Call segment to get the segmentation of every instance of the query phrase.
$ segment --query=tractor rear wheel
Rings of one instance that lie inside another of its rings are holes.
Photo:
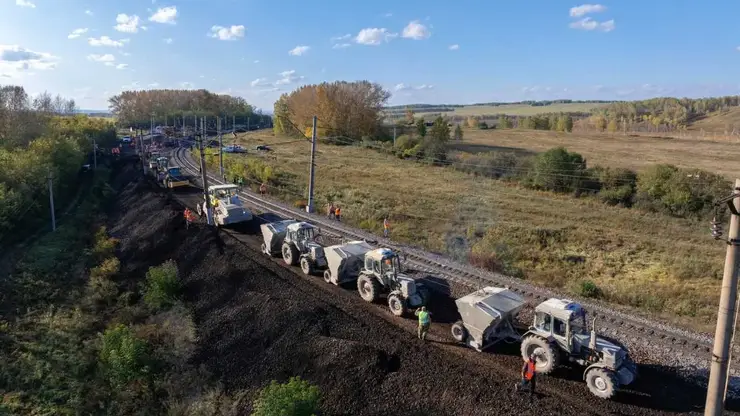
[[[297,249],[294,245],[290,244],[284,244],[282,247],[282,253],[284,261],[287,264],[293,266],[297,265],[299,261],[299,254]]]
[[[300,260],[300,265],[302,270],[305,275],[313,275],[314,271],[313,266],[310,261],[306,257],[302,257]]]
[[[198,204],[196,207],[197,214],[202,217],[203,215],[203,209],[201,204]]]
[[[361,297],[368,302],[373,302],[377,300],[380,290],[379,284],[373,276],[365,275],[364,274],[359,276],[357,283],[358,291]]]
[[[452,325],[451,330],[452,336],[456,341],[460,342],[464,342],[467,338],[468,334],[466,329],[462,321],[457,321]]]
[[[593,368],[586,373],[586,382],[589,389],[595,396],[604,399],[608,399],[612,398],[619,386],[619,383],[615,373],[607,369],[601,368]]]
[[[407,311],[405,299],[403,299],[400,295],[396,294],[390,294],[388,297],[388,305],[393,315],[400,317],[404,315]]]
[[[331,279],[331,273],[329,270],[325,270],[323,274],[323,278],[325,282],[330,284],[333,283]]]
[[[530,355],[535,354],[536,356],[536,372],[542,374],[548,374],[552,372],[559,362],[559,350],[547,341],[547,340],[535,335],[529,335],[522,340],[521,349],[522,358],[526,361]]]

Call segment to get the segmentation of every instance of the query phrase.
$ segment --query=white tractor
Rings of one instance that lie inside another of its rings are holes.
[[[426,305],[429,298],[429,293],[427,288],[401,272],[401,264],[398,254],[388,248],[379,248],[366,253],[364,259],[364,266],[359,275],[357,281],[358,292],[363,299],[369,302],[375,302],[383,292],[388,294],[387,299],[390,310],[396,316],[404,316],[410,308],[416,308]]]
[[[238,189],[237,185],[231,184],[213,185],[208,187],[208,193],[213,211],[214,218],[213,219],[216,226],[221,226],[244,222],[252,220],[253,216],[251,212],[244,207],[238,196]],[[206,200],[202,204],[198,204],[196,208],[198,215],[202,216],[207,213],[207,209]]]
[[[627,350],[605,339],[597,337],[594,318],[591,331],[588,330],[585,311],[580,304],[568,300],[552,298],[535,307],[534,325],[522,336],[521,353],[525,360],[534,353],[536,357],[536,372],[544,374],[551,373],[563,359],[585,366],[584,377],[589,389],[595,396],[605,399],[611,398],[621,385],[628,385],[637,378],[637,366],[631,359]]]

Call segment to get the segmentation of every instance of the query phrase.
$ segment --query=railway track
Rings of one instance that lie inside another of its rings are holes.
[[[551,297],[564,297],[555,292],[533,286],[519,280],[466,265],[411,247],[392,243],[365,232],[351,228],[341,223],[316,214],[310,214],[263,198],[249,191],[241,191],[240,195],[246,203],[260,210],[291,218],[309,221],[320,226],[323,232],[334,236],[356,240],[376,241],[389,248],[405,253],[407,265],[420,272],[428,274],[443,282],[425,279],[425,283],[431,283],[438,290],[458,285],[469,290],[488,285],[507,286],[524,297],[531,306]],[[633,350],[640,350],[641,354],[632,354],[642,361],[648,360],[665,365],[701,372],[708,367],[712,343],[710,337],[611,309],[592,302],[578,300],[592,316],[598,317],[599,332],[617,339]],[[173,151],[175,161],[199,178],[198,168],[184,147]],[[208,172],[209,183],[222,184],[223,180]],[[732,365],[731,375],[740,374],[740,366]],[[740,353],[740,348],[733,346],[734,353]]]

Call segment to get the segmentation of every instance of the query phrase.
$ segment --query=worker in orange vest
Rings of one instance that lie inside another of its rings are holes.
[[[267,191],[267,187],[265,183],[262,183],[260,186],[259,190],[261,194],[261,195],[265,195]]]
[[[528,387],[529,393],[531,398],[535,394],[536,378],[536,354],[531,354],[528,359],[524,364],[521,371],[522,377],[521,383],[515,385],[515,391],[522,391],[525,387]]]
[[[190,224],[196,221],[196,218],[194,213],[187,207],[186,207],[184,211],[184,215],[186,222],[186,229],[189,229]]]
[[[340,221],[341,219],[341,210],[340,206],[337,205],[335,209],[335,217],[337,221]]]

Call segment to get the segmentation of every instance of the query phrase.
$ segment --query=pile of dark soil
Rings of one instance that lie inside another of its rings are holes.
[[[133,281],[142,279],[148,267],[172,258],[176,261],[186,289],[186,304],[192,311],[197,328],[198,349],[193,359],[196,365],[203,365],[223,383],[228,392],[244,391],[250,399],[273,379],[283,381],[296,374],[315,383],[321,388],[323,415],[493,415],[526,414],[550,415],[625,414],[657,414],[661,412],[597,400],[585,388],[551,394],[546,391],[533,398],[513,393],[513,385],[517,380],[487,365],[469,360],[449,349],[423,342],[371,310],[376,306],[366,304],[357,297],[335,296],[276,264],[248,246],[224,234],[199,227],[185,229],[181,206],[153,184],[139,178],[123,188],[111,218],[110,231],[120,239],[122,270]],[[251,405],[243,402],[243,414],[248,414]]]

